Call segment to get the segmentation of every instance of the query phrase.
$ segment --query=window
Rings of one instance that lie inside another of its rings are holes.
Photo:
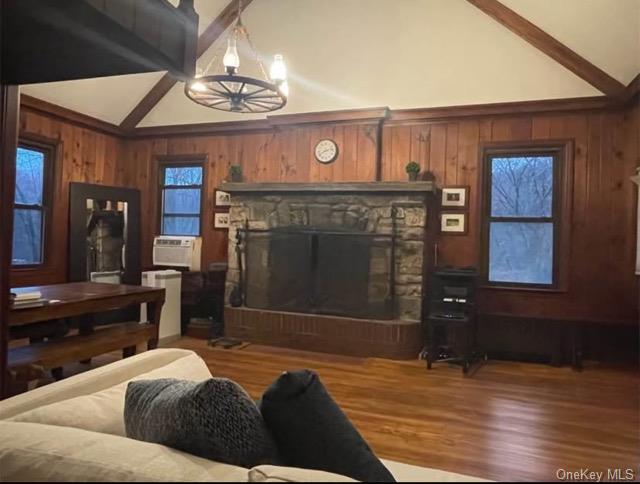
[[[160,230],[162,235],[181,235],[200,236],[202,198],[203,166],[199,163],[191,164],[187,163],[175,164],[162,164],[160,169],[161,181],[161,199],[160,203],[161,209]]]
[[[544,287],[551,288],[557,286],[557,272],[559,223],[561,160],[561,148],[544,148],[532,150],[490,150],[485,157],[485,213],[483,230],[485,242],[485,272],[486,282],[491,285],[502,285]]]
[[[23,143],[19,143],[17,150],[16,163],[16,175],[12,261],[13,266],[25,266],[40,265],[44,263],[44,250],[47,219],[48,200],[47,196],[49,189],[48,184],[51,160],[51,148]]]

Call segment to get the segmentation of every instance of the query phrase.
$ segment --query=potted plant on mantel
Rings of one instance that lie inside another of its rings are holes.
[[[409,181],[416,181],[418,180],[418,176],[420,172],[420,165],[414,161],[410,161],[406,166],[405,169],[408,175],[409,179]]]
[[[229,170],[229,181],[233,183],[238,183],[243,181],[243,177],[242,168],[240,165],[230,165]]]

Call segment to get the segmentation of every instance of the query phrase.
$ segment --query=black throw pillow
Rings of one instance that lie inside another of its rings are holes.
[[[328,393],[317,374],[309,370],[283,373],[266,391],[261,399],[261,413],[278,446],[278,451],[284,465],[326,471],[368,482],[395,482],[394,477],[376,456],[354,426]]]
[[[130,382],[126,390],[124,416],[126,435],[130,438],[165,445],[194,455],[224,463],[249,468],[263,464],[276,464],[276,446],[257,407],[246,392],[236,383],[227,379],[214,378],[199,383],[174,379],[143,380]]]

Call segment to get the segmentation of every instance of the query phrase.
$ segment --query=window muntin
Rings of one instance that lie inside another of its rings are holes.
[[[36,146],[21,144],[17,147],[16,160],[16,178],[14,208],[14,220],[12,262],[13,266],[27,266],[40,265],[44,263],[45,226],[46,220],[46,192],[47,174],[49,167],[49,151]]]
[[[182,164],[180,165],[166,165],[162,167],[161,207],[162,205],[160,228],[162,235],[183,235],[196,236],[200,235],[202,197],[203,167],[199,164]]]
[[[557,234],[558,213],[557,213],[559,161],[556,152],[495,153],[487,156],[488,188],[488,207],[485,225],[487,236],[487,283],[491,285],[507,285],[545,287],[552,287],[556,284]]]

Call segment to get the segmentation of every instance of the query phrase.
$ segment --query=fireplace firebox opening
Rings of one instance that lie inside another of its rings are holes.
[[[272,229],[240,229],[245,260],[245,305],[251,308],[389,320],[394,318],[395,297],[394,290],[394,270],[395,234],[379,234],[354,230],[303,226],[286,226]]]

